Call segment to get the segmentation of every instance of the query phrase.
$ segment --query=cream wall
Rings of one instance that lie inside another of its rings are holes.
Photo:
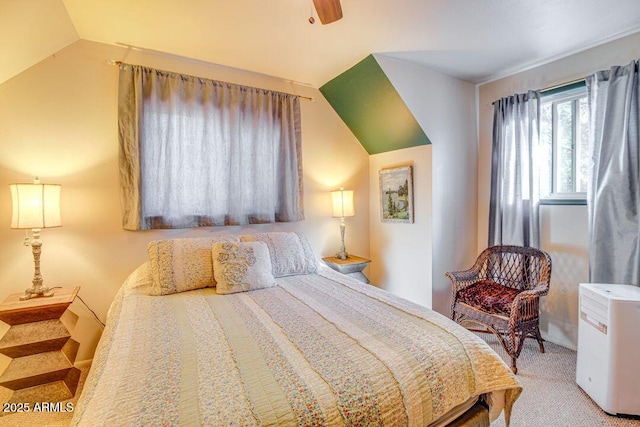
[[[500,98],[532,89],[539,89],[581,78],[599,70],[608,69],[612,66],[628,64],[632,60],[640,58],[640,33],[638,33],[509,77],[485,84],[479,87],[478,216],[478,252],[487,246],[488,206],[490,190],[490,169],[493,114],[492,102]],[[556,206],[543,206],[541,213],[541,247],[550,253],[553,262],[552,279],[549,295],[542,299],[541,329],[543,336],[549,340],[575,349],[577,344],[578,283],[588,281],[588,227],[586,206]]]
[[[9,229],[11,204],[8,183],[29,182],[36,174],[46,183],[62,183],[63,228],[43,230],[42,270],[45,282],[49,286],[81,286],[80,295],[103,321],[111,301],[123,281],[132,270],[147,259],[146,246],[149,241],[162,238],[276,230],[294,230],[306,233],[317,256],[332,255],[339,248],[339,220],[332,218],[329,192],[342,184],[356,191],[356,210],[362,213],[369,210],[369,160],[366,152],[316,89],[244,71],[163,55],[156,55],[88,41],[80,40],[0,85],[0,298],[28,287],[33,275],[33,263],[30,250],[22,245],[23,231]],[[301,100],[306,221],[300,223],[236,227],[223,227],[162,231],[128,232],[121,229],[118,182],[117,97],[118,67],[105,64],[110,59],[236,83],[311,96],[315,101]],[[91,359],[101,330],[78,300],[71,307],[80,317],[74,336],[81,343],[78,360]],[[369,217],[361,215],[348,224],[348,247],[355,253],[369,257]]]
[[[419,300],[435,310],[448,316],[450,308],[451,286],[444,274],[448,271],[468,267],[475,258],[477,228],[476,211],[477,201],[476,197],[477,159],[476,94],[475,85],[384,55],[376,54],[375,58],[432,143],[431,150],[431,181],[416,181],[415,200],[416,208],[415,217],[422,221],[412,225],[397,224],[398,228],[404,230],[402,235],[398,235],[372,215],[371,219],[372,253],[379,251],[385,270],[377,272],[373,279],[384,287],[406,287],[402,294],[412,295],[418,293],[423,296]],[[373,240],[374,236],[387,236],[400,251],[402,247],[408,248],[402,255],[406,258],[403,269],[387,262],[385,248],[375,248]],[[376,161],[386,165],[398,160],[393,152],[382,156]],[[373,196],[377,173],[372,159],[370,184]],[[430,213],[418,208],[421,203],[431,212],[431,223],[422,222]],[[413,160],[422,167],[426,154],[421,153]],[[372,211],[377,200],[372,199]]]
[[[392,151],[370,156],[370,233],[370,279],[373,284],[409,300],[427,307],[432,307],[431,285],[432,263],[432,238],[431,234],[432,214],[432,176],[432,147],[428,145]],[[381,206],[379,182],[379,170],[399,166],[413,166],[414,215],[415,219],[413,224],[381,222]]]

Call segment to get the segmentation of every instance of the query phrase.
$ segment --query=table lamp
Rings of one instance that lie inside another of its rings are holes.
[[[348,254],[345,249],[344,239],[345,235],[345,217],[350,217],[355,216],[354,202],[352,190],[345,190],[341,185],[340,190],[331,192],[333,205],[333,217],[340,218],[341,220],[340,224],[341,236],[341,245],[340,250],[335,257],[339,259],[345,260],[348,258]]]
[[[60,200],[61,186],[56,184],[41,184],[37,176],[33,183],[9,184],[12,198],[12,217],[10,229],[27,229],[24,245],[32,247],[35,267],[35,272],[31,288],[27,289],[21,299],[25,300],[36,297],[49,297],[53,295],[52,290],[43,285],[43,280],[40,270],[40,257],[42,243],[40,239],[41,228],[61,227]],[[31,238],[28,234],[31,229]]]

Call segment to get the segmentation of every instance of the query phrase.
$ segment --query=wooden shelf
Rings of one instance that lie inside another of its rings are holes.
[[[22,301],[19,299],[25,294],[19,293],[9,295],[0,305],[0,320],[10,325],[14,325],[33,322],[60,318],[75,298],[80,288],[76,287],[74,288],[60,288],[54,290],[54,295],[50,297],[40,297]]]
[[[0,376],[0,385],[15,391],[61,381],[72,397],[75,393],[81,371],[73,366],[80,344],[71,338],[71,333],[79,317],[68,309],[79,291],[79,287],[55,289],[53,297],[42,297],[21,301],[20,297],[24,294],[12,294],[0,304],[0,319],[10,326],[0,341],[0,353],[12,358]]]
[[[349,275],[352,277],[365,283],[369,283],[368,279],[362,272],[372,260],[353,255],[349,255],[346,260],[334,257],[326,257],[322,259],[329,267],[343,274]]]
[[[0,353],[12,358],[27,356],[27,355],[51,351],[60,351],[65,344],[71,337],[71,333],[60,320],[56,319],[24,324],[15,325],[7,332],[0,342]]]

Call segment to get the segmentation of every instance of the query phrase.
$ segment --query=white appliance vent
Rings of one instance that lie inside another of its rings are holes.
[[[640,358],[640,340],[637,333],[640,322],[640,287],[628,285],[608,284],[579,284],[578,348],[576,374],[576,383],[606,412],[612,414],[640,415],[640,370],[637,365]]]
[[[590,324],[605,334],[607,334],[607,330],[609,311],[608,300],[604,297],[598,294],[589,292],[580,295],[580,318],[584,321]]]

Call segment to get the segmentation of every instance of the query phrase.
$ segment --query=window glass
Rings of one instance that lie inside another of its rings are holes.
[[[540,110],[540,192],[541,198],[550,200],[571,199],[585,199],[588,177],[589,161],[589,128],[588,105],[586,95],[586,87],[583,85],[573,86],[564,91],[558,89],[551,94],[543,94]]]
[[[552,131],[553,127],[552,122],[552,103],[543,103],[541,107],[540,136],[541,161],[540,168],[540,194],[543,196],[547,196],[552,193],[553,165],[553,136]]]
[[[574,151],[573,142],[573,100],[556,104],[557,117],[556,126],[557,141],[556,145],[557,167],[556,169],[557,173],[555,187],[555,192],[566,193],[573,192],[574,187],[573,174],[574,168],[573,155]]]

